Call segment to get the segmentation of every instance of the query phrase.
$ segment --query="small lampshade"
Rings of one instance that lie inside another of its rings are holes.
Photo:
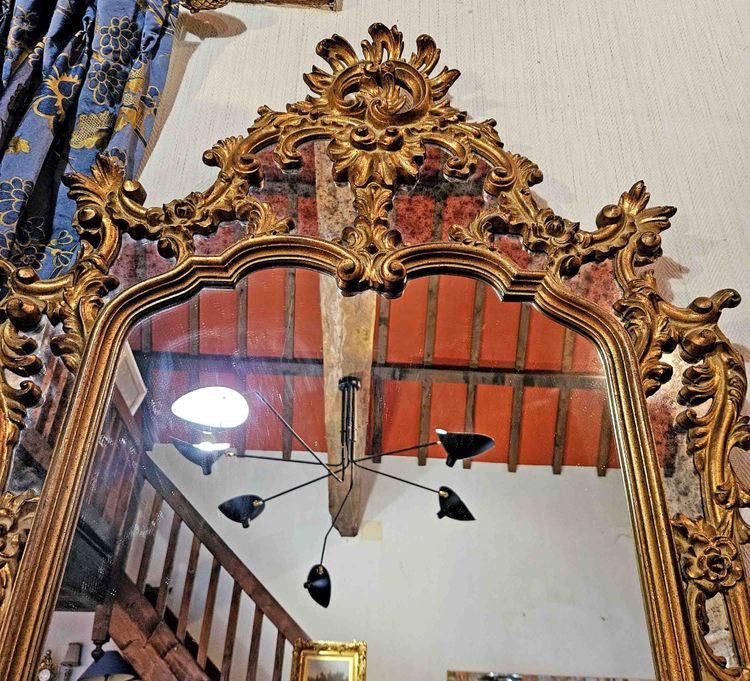
[[[101,658],[93,663],[84,673],[80,678],[81,681],[87,680],[92,681],[138,681],[139,678],[132,667],[121,655],[118,651],[106,651]]]
[[[307,580],[304,584],[304,588],[308,591],[313,600],[326,609],[330,603],[331,593],[331,580],[329,572],[321,563],[312,567],[308,574]]]
[[[494,446],[495,442],[493,438],[482,434],[461,432],[449,432],[442,429],[436,429],[439,440],[447,454],[446,465],[452,467],[458,460],[475,457],[487,451]]]
[[[438,518],[448,517],[455,520],[464,521],[471,521],[476,520],[468,508],[456,493],[451,489],[442,485],[439,489],[439,502],[440,510],[437,514]]]
[[[242,495],[229,499],[218,506],[219,510],[229,519],[241,524],[246,528],[249,526],[249,522],[253,520],[261,514],[265,508],[265,503],[263,499],[256,495]]]
[[[174,437],[170,437],[172,443],[182,456],[202,469],[204,475],[210,475],[212,472],[212,467],[224,454],[226,450],[210,450],[202,448]]]
[[[207,428],[221,430],[232,429],[244,423],[249,415],[249,406],[245,398],[234,389],[222,386],[210,386],[196,389],[178,398],[172,405],[171,410],[174,415],[184,420]]]
[[[81,665],[81,661],[82,643],[69,643],[64,659],[60,662],[61,666],[74,668]]]

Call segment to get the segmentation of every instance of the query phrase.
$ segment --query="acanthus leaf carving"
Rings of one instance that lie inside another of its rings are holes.
[[[691,624],[703,669],[711,673],[713,678],[723,681],[750,681],[750,667],[729,667],[725,658],[716,654],[706,640],[710,627],[706,609],[706,600],[736,586],[744,579],[743,565],[738,548],[734,541],[721,533],[702,517],[693,520],[682,514],[677,514],[672,522],[675,542],[682,573],[687,585],[686,592],[688,605],[692,615]]]
[[[23,551],[33,520],[39,499],[30,490],[17,494],[6,492],[0,496],[0,614],[14,583]]]
[[[675,542],[684,560],[689,560],[691,568],[683,570],[697,651],[702,667],[719,679],[750,680],[747,653],[750,649],[750,629],[747,625],[750,592],[738,558],[732,559],[731,577],[725,580],[706,581],[712,572],[700,574],[691,551],[708,544],[716,561],[726,567],[730,555],[750,539],[750,531],[739,511],[750,502],[748,487],[736,476],[729,458],[733,447],[750,449],[750,439],[747,435],[747,418],[740,415],[747,387],[744,365],[740,356],[717,325],[722,311],[739,303],[739,294],[731,289],[721,290],[709,297],[697,297],[684,309],[669,303],[658,292],[654,272],[635,269],[654,262],[661,254],[661,231],[668,228],[674,209],[646,209],[647,195],[629,197],[627,202],[639,217],[629,242],[614,255],[614,272],[624,296],[613,306],[630,335],[640,361],[643,389],[649,396],[672,378],[673,368],[663,355],[677,351],[688,366],[683,372],[677,401],[688,408],[677,415],[677,424],[687,433],[687,450],[691,454],[700,485],[705,519],[692,520],[680,515],[673,520]],[[726,660],[715,654],[705,637],[709,630],[705,616],[705,601],[721,595],[725,598],[741,663],[739,667],[726,667]],[[720,556],[715,552],[720,546],[723,552]],[[700,412],[696,407],[706,405]]]

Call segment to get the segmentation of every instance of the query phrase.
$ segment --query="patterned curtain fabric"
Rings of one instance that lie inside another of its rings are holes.
[[[65,273],[74,263],[79,246],[77,234],[71,223],[74,206],[60,180],[64,173],[76,170],[87,173],[99,151],[118,157],[129,177],[137,170],[153,125],[155,112],[166,77],[179,0],[0,0],[0,45],[4,46],[0,74],[0,254],[20,266],[31,266],[45,279]]]

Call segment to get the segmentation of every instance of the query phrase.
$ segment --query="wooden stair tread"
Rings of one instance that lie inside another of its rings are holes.
[[[204,671],[211,681],[221,681],[221,671],[210,658],[207,658]],[[196,659],[198,652],[198,643],[189,632],[186,632],[183,645],[193,658]],[[172,632],[176,632],[178,621],[176,614],[167,606],[162,620]],[[144,595],[147,601],[155,608],[159,588],[152,585],[147,584],[145,588]]]
[[[217,681],[221,675],[202,670],[186,645],[181,644],[168,624],[159,617],[148,597],[141,593],[128,577],[121,575],[117,582],[117,595],[113,605],[109,628],[110,636],[123,655],[134,668],[141,678],[151,681]]]

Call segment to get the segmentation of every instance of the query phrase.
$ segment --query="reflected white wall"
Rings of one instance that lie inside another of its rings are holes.
[[[245,530],[218,513],[217,504],[234,495],[251,492],[266,496],[316,475],[310,467],[245,460],[221,460],[208,478],[168,446],[157,446],[152,457],[190,501],[298,622],[314,639],[347,640],[360,637],[368,642],[368,681],[444,678],[447,669],[469,669],[546,674],[653,678],[653,672],[622,480],[616,470],[599,479],[594,468],[568,469],[556,477],[548,467],[525,466],[512,475],[504,465],[475,463],[471,470],[449,469],[437,459],[420,468],[414,458],[394,457],[380,464],[383,470],[435,487],[446,483],[461,495],[478,520],[471,524],[436,518],[436,496],[378,477],[369,496],[364,520],[380,523],[382,540],[331,536],[325,562],[333,579],[333,598],[327,611],[314,604],[302,587],[308,569],[319,560],[323,535],[329,522],[325,484],[311,486],[269,504],[264,513]],[[209,557],[204,555],[194,593],[205,594],[209,570]],[[227,612],[231,586],[228,579],[219,592],[219,612]],[[185,571],[175,573],[173,601],[178,606]],[[190,538],[181,535],[179,566],[184,570]],[[248,639],[252,612],[248,607],[238,630]],[[224,629],[215,627],[214,655],[220,656]],[[162,548],[169,528],[169,517],[160,522]],[[203,596],[198,597],[193,617],[197,626]],[[246,652],[236,652],[243,665]],[[157,569],[149,578],[158,584]]]

